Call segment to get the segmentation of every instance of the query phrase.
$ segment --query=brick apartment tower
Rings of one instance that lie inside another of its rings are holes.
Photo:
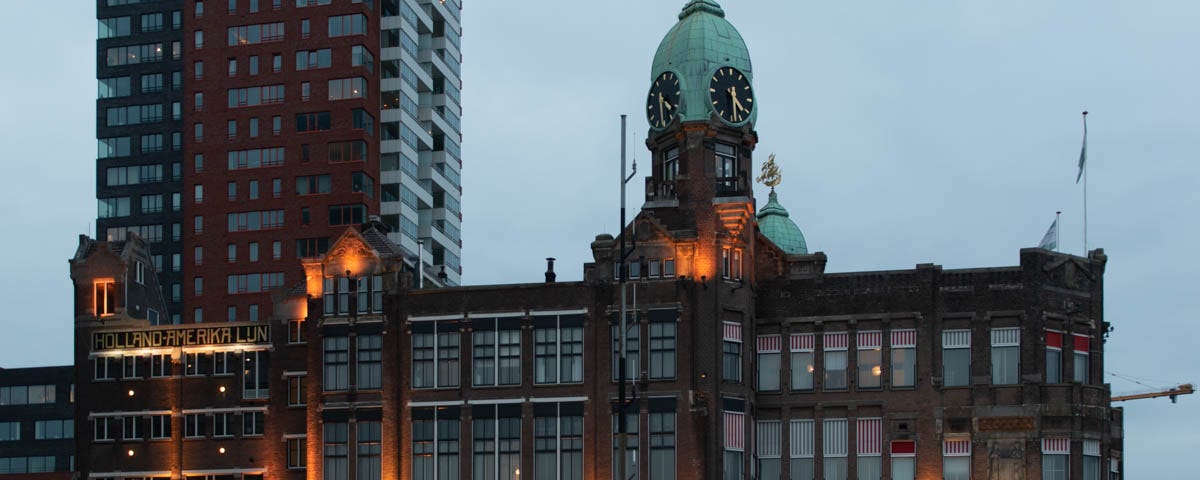
[[[377,214],[390,230],[390,238],[424,263],[423,273],[434,284],[457,284],[461,277],[460,141],[460,6],[456,1],[404,0],[332,2],[327,0],[208,0],[166,1],[98,0],[97,204],[97,237],[121,241],[128,229],[146,238],[170,312],[163,323],[261,319],[270,314],[269,290],[303,281],[296,259],[322,253],[345,226],[360,224]]]

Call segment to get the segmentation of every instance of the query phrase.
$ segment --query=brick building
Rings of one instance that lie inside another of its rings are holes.
[[[623,462],[627,477],[659,479],[927,479],[1119,479],[1122,447],[1121,410],[1112,408],[1104,379],[1103,250],[1082,257],[1024,248],[1013,266],[956,270],[926,264],[899,271],[827,273],[825,254],[811,252],[774,191],[759,209],[751,185],[757,135],[750,56],[742,39],[713,0],[690,0],[659,47],[652,67],[647,107],[652,166],[643,207],[618,236],[597,235],[581,281],[557,283],[551,262],[544,282],[424,289],[415,262],[388,238],[388,226],[375,220],[345,229],[325,253],[300,260],[304,281],[271,290],[272,314],[254,320],[158,327],[138,313],[154,300],[114,300],[115,310],[102,310],[99,284],[111,281],[119,293],[142,258],[136,236],[123,244],[83,240],[71,268],[76,287],[77,464],[88,478],[457,479],[615,479]],[[628,299],[625,332],[620,331],[623,297]],[[628,433],[626,451],[620,451],[619,425]]]

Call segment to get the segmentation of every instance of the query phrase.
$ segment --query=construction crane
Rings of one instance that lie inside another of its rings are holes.
[[[1163,390],[1153,392],[1129,395],[1115,396],[1111,398],[1111,402],[1117,402],[1131,400],[1166,397],[1170,397],[1172,403],[1176,403],[1179,395],[1195,394],[1193,384],[1182,384],[1175,387]]]

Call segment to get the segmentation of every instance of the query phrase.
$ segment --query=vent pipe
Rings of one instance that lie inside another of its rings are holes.
[[[547,264],[547,270],[545,273],[545,282],[549,284],[550,283],[555,283],[556,279],[556,274],[554,271],[554,263],[556,259],[552,257],[548,257],[550,258],[546,258]]]

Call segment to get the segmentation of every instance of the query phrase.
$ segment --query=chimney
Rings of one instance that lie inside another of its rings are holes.
[[[547,262],[547,270],[545,273],[545,283],[555,283],[556,277],[554,270],[554,264],[555,258],[551,257],[546,258]]]

